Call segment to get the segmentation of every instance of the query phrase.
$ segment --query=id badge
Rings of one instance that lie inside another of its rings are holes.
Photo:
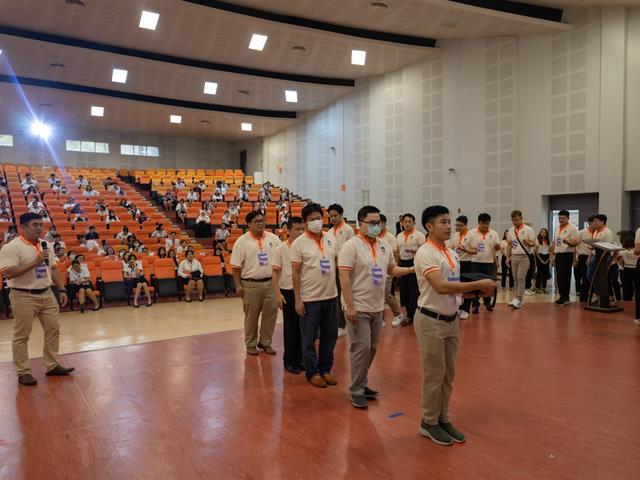
[[[259,265],[262,266],[267,266],[269,265],[268,256],[266,252],[260,252],[258,255]]]
[[[483,242],[478,242],[477,247],[478,254],[485,251],[485,243]]]
[[[518,247],[519,243],[517,239],[515,239],[511,241],[512,249],[516,249]]]
[[[560,247],[562,245],[562,241],[560,237],[558,237],[556,241],[556,245]]]
[[[382,282],[386,280],[382,268],[381,268],[377,266],[372,266],[371,270],[372,274],[372,277],[374,285],[378,285],[382,284]]]
[[[40,279],[45,278],[47,278],[48,274],[48,270],[46,264],[42,263],[35,268],[36,278]]]
[[[331,269],[331,264],[329,260],[323,258],[323,259],[320,260],[320,270],[323,275],[326,275],[330,273]]]

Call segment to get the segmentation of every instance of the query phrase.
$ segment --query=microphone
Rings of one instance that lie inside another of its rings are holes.
[[[46,241],[42,241],[41,244],[41,245],[43,252],[47,253],[47,255],[44,260],[45,265],[48,266],[49,266],[49,261],[48,248],[49,250],[48,244]]]

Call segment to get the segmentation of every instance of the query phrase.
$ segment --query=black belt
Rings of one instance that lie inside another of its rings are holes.
[[[255,279],[241,278],[242,281],[251,282],[264,282],[271,281],[271,280],[270,276],[269,278],[259,279]]]
[[[24,289],[15,287],[11,287],[11,290],[14,290],[24,292],[31,294],[41,294],[46,292],[51,288],[49,287],[41,289]]]
[[[418,311],[423,314],[432,318],[446,322],[450,323],[454,321],[458,318],[458,313],[449,316],[438,313],[418,306]]]

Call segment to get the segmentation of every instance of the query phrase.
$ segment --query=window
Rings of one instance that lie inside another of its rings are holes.
[[[155,146],[129,145],[125,144],[121,144],[121,155],[145,156],[154,157],[159,157],[159,147]]]
[[[12,147],[13,145],[13,137],[12,135],[4,134],[0,134],[0,146],[5,146]]]
[[[68,151],[109,154],[109,144],[102,142],[87,141],[73,140],[66,140],[66,150]]]

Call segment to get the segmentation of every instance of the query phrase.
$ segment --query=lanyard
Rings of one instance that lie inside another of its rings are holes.
[[[407,245],[410,237],[413,233],[413,229],[411,232],[403,231],[404,238],[405,242],[405,246]]]
[[[260,238],[257,237],[252,233],[249,234],[255,239],[258,244],[260,252],[263,252],[263,245],[264,235]]]
[[[484,241],[486,239],[486,235],[490,232],[484,233],[482,233],[478,227],[477,232],[480,235],[482,235],[482,240]]]
[[[324,234],[325,233],[321,234],[320,240],[319,240],[308,232],[304,232],[306,236],[314,241],[317,247],[320,251],[324,259],[324,249],[323,242]]]
[[[606,227],[601,230],[597,230],[593,232],[592,233],[592,238],[598,238],[602,232],[604,232]]]
[[[524,224],[522,224],[518,227],[514,227],[514,230],[516,238],[519,236],[519,232],[524,228]]]
[[[454,272],[455,268],[455,263],[448,250],[446,247],[443,247],[433,241],[429,239],[428,238],[427,243],[432,245],[435,248],[440,251],[440,252],[446,259],[452,272]]]
[[[376,267],[377,265],[377,250],[378,240],[376,239],[373,245],[372,245],[370,241],[360,234],[357,236],[370,248],[372,256],[373,263]]]
[[[468,229],[464,234],[460,233],[459,232],[458,243],[458,247],[460,247],[461,246],[464,239],[468,233]]]
[[[339,224],[341,225],[334,226],[334,236],[336,236],[336,239],[339,232],[343,227],[344,227],[345,223],[344,221]]]

